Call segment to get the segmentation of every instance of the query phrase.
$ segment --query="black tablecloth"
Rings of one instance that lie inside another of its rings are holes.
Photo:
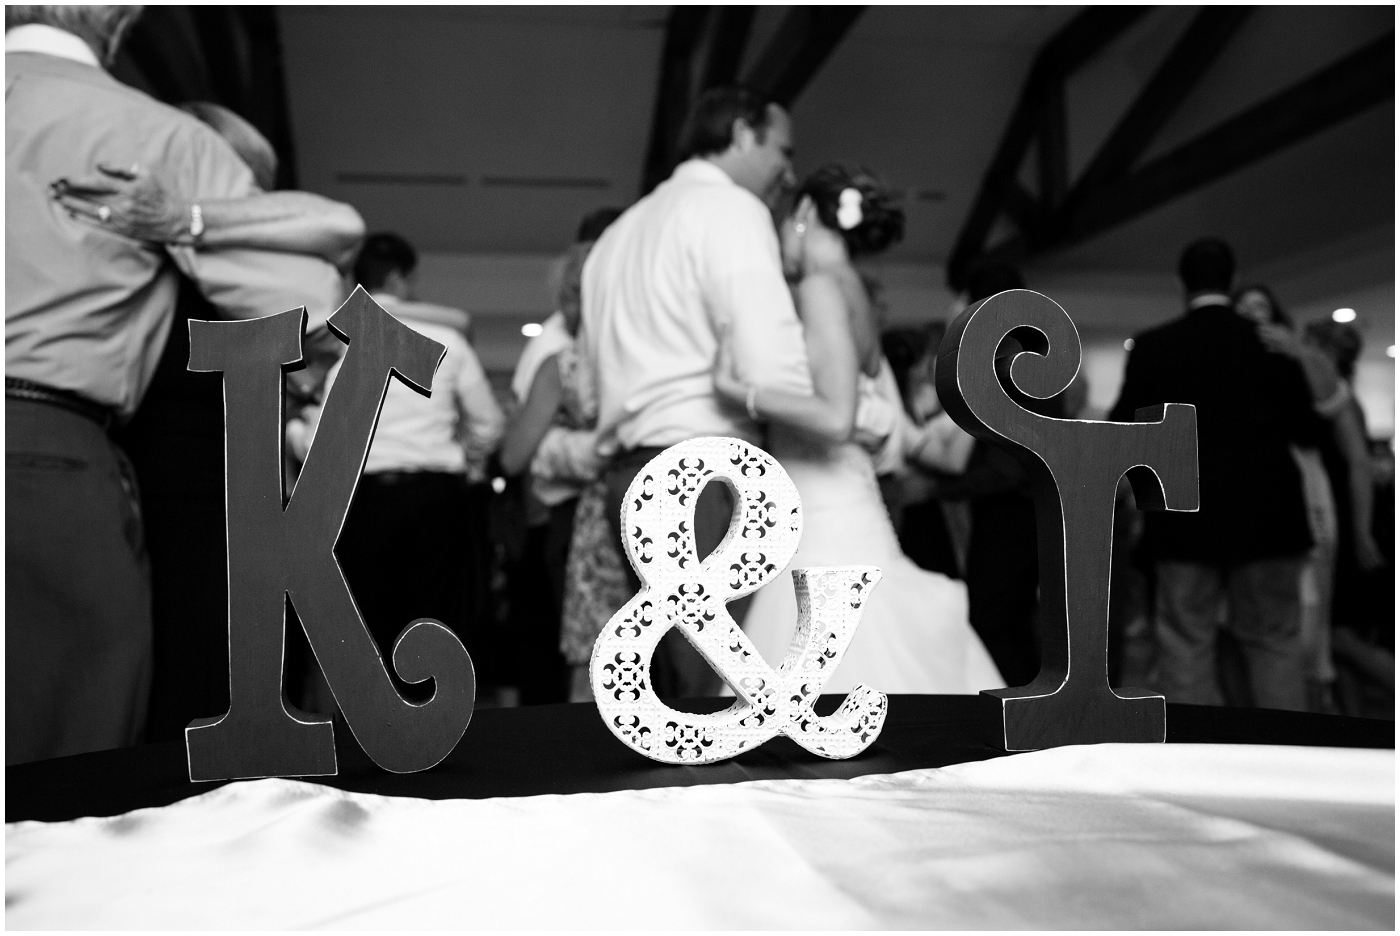
[[[962,763],[1005,755],[983,740],[978,696],[893,696],[889,716],[879,740],[860,756],[844,761],[825,760],[780,737],[727,762],[688,767],[657,764],[626,748],[607,731],[592,703],[478,710],[457,749],[437,767],[417,774],[395,775],[379,770],[360,749],[344,724],[337,722],[338,775],[309,780],[356,792],[437,799],[597,792],[789,778],[847,778]],[[60,821],[85,816],[111,816],[139,808],[165,805],[213,789],[221,783],[189,783],[183,741],[93,753],[7,767],[6,821]],[[1394,748],[1394,722],[1288,712],[1168,704],[1166,740],[1170,743],[1222,743]],[[698,700],[686,707],[696,711],[719,710],[732,700]],[[833,711],[841,697],[828,696],[817,710]]]

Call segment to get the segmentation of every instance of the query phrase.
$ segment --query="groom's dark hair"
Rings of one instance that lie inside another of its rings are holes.
[[[695,157],[719,154],[728,149],[733,141],[733,125],[736,120],[742,120],[757,132],[761,139],[768,126],[770,117],[770,98],[751,88],[737,85],[715,87],[703,92],[690,109],[680,131],[677,152],[677,162]]]
[[[354,265],[354,274],[357,282],[370,292],[382,289],[391,273],[398,272],[407,277],[416,267],[418,262],[417,253],[409,242],[400,235],[390,232],[375,232],[366,237]]]

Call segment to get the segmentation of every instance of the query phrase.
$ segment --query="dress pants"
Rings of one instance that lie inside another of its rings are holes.
[[[1039,575],[1037,533],[1033,501],[1027,495],[1012,492],[975,498],[972,507],[972,526],[967,565],[970,622],[1009,686],[1014,687],[1029,684],[1040,670],[1040,648],[1037,624]]]
[[[704,697],[718,695],[722,682],[718,675],[680,632],[673,628],[665,634],[659,643],[651,665],[652,684],[657,694],[664,698]],[[622,565],[633,588],[639,590],[642,586],[622,546],[621,509],[627,488],[646,463],[666,449],[659,447],[642,447],[619,453],[605,471],[606,498],[605,511],[611,527],[613,544],[622,554]],[[719,545],[728,529],[734,506],[729,487],[720,481],[705,486],[696,502],[695,537],[698,554],[702,560]],[[741,627],[752,597],[747,596],[727,604],[728,613]]]
[[[152,634],[150,580],[135,476],[126,458],[96,422],[69,410],[46,403],[6,398],[6,764],[12,764],[136,744],[145,720],[151,676]]]
[[[951,578],[962,578],[963,574],[958,566],[957,555],[944,514],[943,503],[936,498],[930,498],[921,502],[905,505],[903,509],[902,525],[898,535],[902,551],[920,568],[940,573]]]
[[[134,417],[111,435],[128,457],[139,482],[144,533],[151,569],[153,642],[152,682],[144,740],[148,743],[184,740],[184,730],[193,719],[219,716],[229,710],[228,576],[225,507],[223,375],[190,371],[189,319],[218,319],[218,312],[204,300],[192,282],[182,276],[174,323],[152,380]],[[297,682],[310,664],[309,646],[298,628],[288,629],[287,688],[290,699],[300,700]]]
[[[1302,613],[1300,579],[1306,556],[1293,556],[1224,566],[1176,561],[1157,562],[1156,632],[1158,636],[1160,687],[1170,702],[1219,705],[1223,701],[1216,670],[1216,631],[1220,623],[1222,604],[1228,604],[1226,623],[1243,651],[1255,704],[1264,708],[1304,711],[1307,707],[1306,662],[1302,640]]]
[[[474,591],[487,585],[471,580],[469,537],[484,531],[469,529],[466,480],[463,476],[439,471],[365,473],[353,499],[337,549],[338,560],[366,625],[378,646],[391,674],[393,643],[415,618],[434,618],[454,631],[476,660],[483,653],[478,646],[479,622],[466,620]],[[404,696],[417,702],[430,693],[427,685],[409,686],[394,675],[394,682]]]
[[[512,632],[512,655],[514,659],[514,681],[518,685],[522,704],[530,705],[568,702],[568,667],[559,649],[566,567],[577,497],[548,508],[547,521],[527,530],[524,555],[511,576]]]

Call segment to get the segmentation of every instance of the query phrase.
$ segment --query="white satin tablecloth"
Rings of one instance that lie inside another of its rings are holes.
[[[1029,928],[1392,928],[1394,924],[1394,751],[1218,745],[1103,745],[1064,748],[948,767],[846,780],[771,781],[609,793],[440,801],[352,794],[305,782],[270,780],[235,783],[173,805],[114,817],[6,825],[8,928]]]

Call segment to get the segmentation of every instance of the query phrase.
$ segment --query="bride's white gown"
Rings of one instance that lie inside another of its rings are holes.
[[[803,537],[789,569],[856,564],[878,566],[884,574],[866,604],[859,627],[845,655],[823,691],[848,692],[859,683],[887,693],[965,694],[1006,686],[989,655],[968,622],[968,599],[964,583],[919,568],[903,554],[881,497],[870,457],[854,442],[831,447],[807,443],[773,425],[770,434],[770,451],[792,478],[802,499]],[[797,610],[791,577],[788,570],[755,594],[743,628],[768,663],[776,668],[783,658],[794,634]]]

